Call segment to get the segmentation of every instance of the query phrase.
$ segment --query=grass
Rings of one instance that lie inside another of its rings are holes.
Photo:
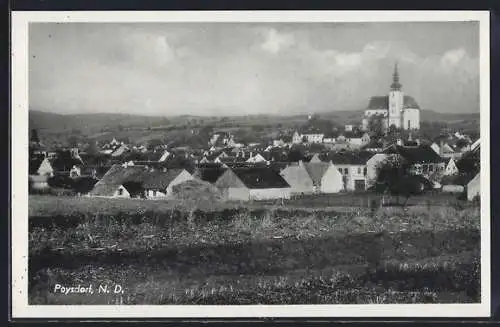
[[[106,304],[113,303],[136,304],[239,304],[372,303],[424,303],[479,302],[479,208],[416,206],[406,208],[325,208],[265,206],[222,204],[196,211],[194,221],[188,224],[185,210],[174,203],[159,201],[40,197],[30,197],[30,240],[29,287],[31,304]],[[78,284],[121,284],[126,291],[121,295],[59,295],[52,292],[55,283]]]

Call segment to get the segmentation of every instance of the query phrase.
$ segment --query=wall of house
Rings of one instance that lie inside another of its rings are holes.
[[[292,189],[289,187],[285,188],[278,188],[256,189],[250,189],[249,191],[249,195],[251,200],[258,200],[281,199],[289,199],[291,195]]]
[[[361,180],[365,181],[365,190],[366,188],[366,178],[364,174],[364,168],[367,166],[363,165],[351,165],[339,164],[335,164],[335,167],[342,170],[342,175],[346,176],[347,180],[346,181],[346,186],[345,190],[348,191],[353,191],[355,190],[355,186],[356,180]],[[345,174],[345,169],[347,169],[347,174]]]
[[[454,161],[455,160],[450,159],[450,160],[446,166],[445,170],[444,171],[444,175],[453,175],[458,173],[458,169]]]
[[[244,187],[230,187],[222,190],[223,195],[226,199],[230,200],[241,201],[248,201],[250,198],[250,193],[248,188]]]
[[[343,182],[342,175],[334,165],[333,165],[328,169],[323,176],[321,183],[320,192],[323,193],[337,193],[343,190]]]
[[[36,176],[30,176],[29,178],[31,182],[31,186],[32,188],[37,190],[41,190],[49,188],[48,181],[48,176],[44,175],[39,176],[35,175]]]
[[[129,198],[130,198],[130,194],[126,189],[126,188],[121,185],[117,188],[117,189],[112,196],[112,197]],[[122,193],[120,195],[120,189]]]
[[[309,194],[313,193],[313,182],[304,166],[295,165],[297,166],[289,166],[284,169],[280,174],[291,187],[291,192],[294,194]]]
[[[460,185],[443,185],[441,191],[447,193],[462,193],[464,190],[465,189],[464,186]]]
[[[476,196],[480,196],[480,174],[478,174],[468,183],[467,188],[467,198],[470,202]]]
[[[174,186],[190,180],[193,180],[194,178],[190,173],[185,170],[183,170],[169,185],[166,190],[167,191],[167,195],[171,195],[172,193],[172,189]]]
[[[168,195],[164,192],[162,192],[155,190],[146,190],[146,196],[148,199],[163,198],[167,196]]]
[[[38,172],[38,175],[45,176],[52,176],[54,172],[52,167],[48,159],[44,159],[40,165],[40,166],[37,172]]]

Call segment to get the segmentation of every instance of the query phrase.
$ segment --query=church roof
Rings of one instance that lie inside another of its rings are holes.
[[[371,97],[368,105],[367,109],[388,109],[389,107],[389,96],[387,95],[385,96],[375,96]],[[413,97],[406,95],[404,95],[404,100],[403,109],[410,108],[416,109],[420,109],[420,108],[416,101]]]

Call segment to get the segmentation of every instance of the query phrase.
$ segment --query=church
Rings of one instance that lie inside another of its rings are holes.
[[[390,126],[394,125],[397,129],[412,130],[416,130],[420,129],[420,109],[414,98],[408,95],[404,95],[402,90],[402,85],[399,81],[399,76],[397,62],[395,65],[393,76],[393,81],[388,95],[371,97],[368,106],[365,111],[362,121],[362,127],[365,131],[369,129],[369,123],[370,119],[381,119],[384,129],[386,129]]]

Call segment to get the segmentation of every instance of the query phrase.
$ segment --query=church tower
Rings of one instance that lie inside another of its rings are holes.
[[[404,101],[403,93],[401,90],[402,86],[399,81],[399,76],[397,62],[396,62],[393,75],[393,81],[390,87],[390,90],[388,98],[389,111],[388,114],[388,126],[395,125],[396,128],[402,128],[401,124],[402,116],[401,118],[403,107],[403,99]]]

